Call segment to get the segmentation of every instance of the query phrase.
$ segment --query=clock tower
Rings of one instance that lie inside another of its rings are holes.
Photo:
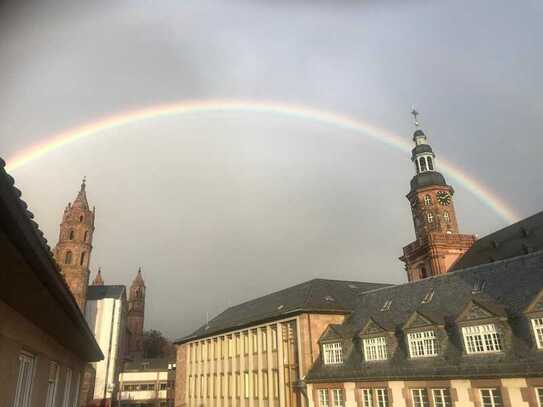
[[[418,112],[413,109],[416,129],[413,135],[414,147],[412,151],[411,159],[414,165],[415,174],[410,183],[410,190],[406,197],[410,203],[415,232],[416,240],[403,248],[403,254],[400,258],[405,264],[408,280],[413,281],[441,274],[446,273],[457,260],[471,247],[476,238],[472,235],[460,234],[455,211],[453,198],[454,192],[453,187],[447,184],[442,174],[437,171],[436,158],[425,134],[419,127],[417,119]]]

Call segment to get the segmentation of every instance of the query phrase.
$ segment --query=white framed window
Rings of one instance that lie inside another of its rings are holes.
[[[249,372],[244,372],[244,396],[247,400],[250,396],[250,389],[249,376]]]
[[[502,336],[495,324],[487,324],[483,325],[477,325],[462,328],[467,354],[499,352],[503,350],[502,340]]]
[[[413,402],[413,406],[416,407],[430,407],[430,403],[427,389],[425,388],[422,388],[418,389],[413,389],[411,390]]]
[[[59,365],[55,362],[50,362],[49,366],[48,381],[47,391],[46,398],[45,407],[52,407],[55,405],[55,401],[57,390],[59,374]]]
[[[391,307],[392,303],[392,300],[386,300],[382,307],[381,307],[380,311],[382,312],[389,311]]]
[[[63,407],[69,407],[71,387],[72,371],[70,368],[66,368],[66,375],[65,379],[64,392]]]
[[[496,388],[492,388],[488,389],[480,389],[481,407],[503,407],[503,403],[500,390]]]
[[[408,340],[410,355],[412,358],[423,357],[429,357],[438,355],[439,347],[435,332],[434,330],[429,330],[418,332],[408,333]]]
[[[535,393],[538,404],[538,407],[543,407],[543,388],[535,388]]]
[[[384,388],[367,388],[362,390],[362,407],[389,407],[388,391]]]
[[[447,388],[444,388],[440,389],[432,389],[432,394],[434,402],[434,407],[451,407],[452,405],[450,394],[450,390]]]
[[[329,407],[329,400],[328,393],[328,389],[319,389],[318,394],[319,392],[319,406],[322,407]]]
[[[342,347],[340,342],[331,343],[323,344],[324,364],[339,364],[343,362]]]
[[[332,389],[333,407],[344,407],[343,390],[341,389]]]
[[[33,381],[33,377],[35,364],[35,356],[25,352],[19,353],[18,362],[18,372],[15,396],[13,404],[13,407],[28,407],[30,404],[30,399]]]
[[[424,196],[424,205],[427,206],[428,206],[432,204],[432,200],[430,195],[428,194]]]
[[[445,221],[445,222],[449,223],[450,221],[450,216],[448,212],[449,211],[444,211],[443,213],[443,217]]]
[[[531,320],[537,347],[539,349],[543,349],[543,318],[535,318]]]
[[[379,337],[367,338],[363,339],[363,347],[365,359],[367,361],[373,361],[384,360],[388,359],[388,355],[386,337],[381,336]]]
[[[429,223],[433,223],[434,217],[432,213],[430,212],[428,212],[427,215],[427,222]]]
[[[264,370],[262,372],[263,396],[264,397],[262,398],[267,399],[269,398],[269,381],[268,372]]]

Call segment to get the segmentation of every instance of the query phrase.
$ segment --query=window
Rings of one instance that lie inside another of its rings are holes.
[[[36,358],[27,352],[19,354],[19,367],[17,373],[17,386],[15,389],[15,397],[13,401],[13,407],[28,407],[30,404],[30,393],[32,389],[32,382],[34,371],[34,365]]]
[[[432,213],[430,212],[428,212],[427,215],[427,222],[429,223],[433,223],[434,217]]]
[[[421,157],[420,159],[420,163],[421,171],[424,172],[427,170],[426,164],[426,160],[425,157]]]
[[[228,343],[226,337],[222,336],[220,340],[221,342],[221,359],[224,359],[226,355],[227,358],[228,352]]]
[[[231,358],[233,357],[234,351],[234,340],[232,335],[228,336],[228,357]]]
[[[258,372],[253,372],[253,396],[256,400],[258,397],[258,391],[259,387],[258,378]]]
[[[249,378],[249,374],[248,372],[244,372],[244,396],[247,400],[250,396],[250,387]]]
[[[64,263],[67,264],[71,264],[72,260],[72,253],[71,251],[67,251],[65,255],[65,259]]]
[[[422,279],[429,277],[428,272],[427,274],[427,270],[425,266],[420,266],[420,278],[424,278]]]
[[[237,334],[235,337],[235,351],[236,356],[239,356],[241,352],[241,339],[240,334]]]
[[[390,309],[392,304],[392,300],[386,300],[381,309],[379,310],[382,312],[391,310]]]
[[[534,331],[534,335],[536,339],[537,348],[539,349],[543,349],[543,318],[535,318],[531,320],[533,329]]]
[[[435,331],[431,330],[427,331],[423,331],[419,332],[408,333],[408,340],[410,355],[413,358],[420,357],[424,357],[437,356],[439,349],[438,342],[436,338]]]
[[[84,237],[83,241],[86,242],[87,242],[88,236],[88,231],[85,231],[84,236]]]
[[[220,381],[219,386],[220,397],[223,398],[224,398],[224,386],[225,384],[224,375],[222,372],[219,377]]]
[[[200,378],[200,386],[199,384],[200,390],[200,397],[203,398],[204,396],[204,375],[201,375]]]
[[[319,392],[319,406],[322,407],[329,407],[328,389],[319,389],[318,394]]]
[[[249,339],[248,332],[244,332],[243,335],[243,351],[246,356],[249,352]]]
[[[365,359],[366,361],[370,361],[387,360],[388,356],[386,337],[382,336],[381,337],[367,338],[363,340],[363,347]]]
[[[84,252],[82,252],[80,258],[80,265],[83,265],[84,264],[85,256],[86,253]]]
[[[431,302],[433,298],[434,294],[434,290],[430,290],[425,296],[421,302],[423,304],[427,304]]]
[[[266,328],[263,328],[261,332],[262,342],[262,352],[267,352],[267,332]]]
[[[335,343],[323,344],[324,364],[339,364],[343,362],[342,349],[341,343],[337,342]]]
[[[192,375],[189,375],[188,380],[188,397],[191,398],[192,396],[192,384],[193,380]],[[123,390],[126,390],[126,384],[123,388]]]
[[[211,379],[211,375],[209,373],[206,377],[206,394],[207,398],[211,397],[212,385]]]
[[[274,399],[278,399],[279,397],[279,380],[278,371],[274,369],[272,377],[273,383],[273,395]]]
[[[69,368],[66,369],[66,374],[64,392],[63,407],[69,407],[69,402],[71,387],[72,370]]]
[[[74,238],[74,231],[72,230],[70,230],[69,235],[69,240],[73,240]]]
[[[363,389],[362,392],[362,399],[363,407],[374,407],[373,393],[373,389],[369,388],[367,389]]]
[[[220,348],[220,343],[218,339],[216,337],[213,341],[214,350],[213,359],[215,360],[219,358]]]
[[[50,362],[49,367],[48,383],[47,390],[45,407],[54,407],[55,401],[58,379],[59,373],[59,365],[55,362]]]
[[[233,377],[231,373],[229,373],[228,376],[228,388],[227,390],[228,396],[230,399],[233,395],[234,390],[233,385]]]
[[[424,197],[424,205],[428,206],[432,204],[432,200],[430,195],[428,194],[427,193]]]
[[[217,374],[214,374],[213,377],[213,396],[214,398],[218,397],[219,393],[219,382]]]
[[[267,371],[263,371],[262,373],[263,391],[263,397],[264,399],[268,399],[269,395],[269,382],[268,373]]]
[[[84,215],[80,215],[79,220],[79,222],[83,222],[84,217],[82,216]]]
[[[501,394],[498,388],[491,389],[480,389],[481,403],[482,407],[502,407],[503,405]]]
[[[434,406],[437,407],[451,407],[452,405],[450,394],[450,390],[447,388],[443,388],[445,389],[432,389],[432,393],[434,401]]]
[[[431,157],[427,157],[428,168],[431,172],[432,171],[434,170],[432,158]]]
[[[429,407],[430,405],[429,400],[428,393],[427,389],[423,388],[424,389],[413,389],[411,390],[413,402],[413,407]]]
[[[472,293],[478,293],[483,292],[485,287],[486,287],[486,280],[482,280],[478,279],[474,281],[474,282],[472,290]]]
[[[236,397],[239,398],[240,398],[241,394],[241,377],[240,373],[236,373]]]
[[[444,211],[443,213],[443,217],[446,223],[449,223],[450,221],[450,217],[448,211]]]
[[[343,390],[341,389],[332,389],[333,403],[333,407],[343,407],[344,405],[343,394]]]
[[[494,324],[488,324],[484,325],[480,325],[465,327],[462,328],[467,354],[482,353],[499,352],[503,350],[502,341],[502,336]]]
[[[387,389],[381,388],[379,389],[375,389],[376,396],[377,400],[377,407],[389,407],[389,402],[388,393]]]
[[[539,407],[543,407],[543,388],[536,388],[535,391],[536,397],[538,404]]]
[[[420,169],[419,162],[418,160],[415,161],[416,165],[416,172],[417,174],[420,173]]]
[[[272,327],[271,332],[272,338],[272,351],[273,351],[277,350],[278,340],[277,333],[277,329],[276,327]]]

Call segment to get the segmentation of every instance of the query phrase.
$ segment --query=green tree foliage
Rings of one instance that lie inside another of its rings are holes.
[[[143,349],[145,358],[160,358],[170,356],[172,351],[172,345],[163,335],[160,331],[154,330],[144,331],[143,338]]]

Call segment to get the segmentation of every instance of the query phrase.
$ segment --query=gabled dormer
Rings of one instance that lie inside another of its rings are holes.
[[[463,341],[465,353],[469,355],[495,353],[503,352],[507,347],[511,340],[511,330],[507,322],[507,314],[505,308],[501,305],[490,300],[476,299],[471,299],[464,307],[457,317],[456,321],[460,330]]]
[[[344,356],[344,339],[340,331],[340,325],[329,325],[321,336],[318,341],[322,356],[322,360],[325,365],[339,365],[343,364]]]
[[[382,322],[378,322],[375,317],[370,317],[359,332],[358,336],[361,340],[361,344],[363,360],[367,362],[371,362],[382,361],[390,359],[394,353],[397,347],[397,342],[394,331],[394,328],[388,326]]]
[[[543,290],[541,290],[534,298],[532,301],[524,311],[524,313],[530,324],[530,329],[535,347],[535,348],[539,350],[543,350]]]
[[[406,322],[403,327],[403,331],[405,335],[408,352],[410,358],[418,358],[435,357],[443,354],[443,350],[447,345],[447,334],[444,328],[444,323],[442,318],[427,311],[422,311],[418,310],[413,312]]]

